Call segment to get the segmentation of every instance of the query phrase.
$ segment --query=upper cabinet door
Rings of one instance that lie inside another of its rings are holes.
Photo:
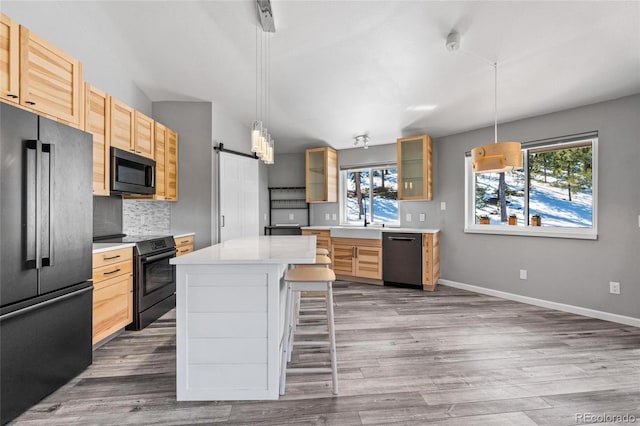
[[[109,99],[107,94],[92,86],[86,82],[85,87],[85,96],[86,100],[85,111],[84,130],[93,135],[93,195],[110,196],[110,130],[110,114]]]
[[[165,199],[173,201],[177,201],[178,197],[178,136],[176,132],[168,128],[167,129],[165,150],[166,148],[165,171],[165,184],[166,192]]]
[[[397,139],[398,178],[399,176],[398,195],[398,199],[403,200],[431,200],[433,196],[432,167],[432,139],[427,135],[410,137]]]
[[[110,97],[110,123],[111,145],[113,147],[128,151],[134,151],[134,132],[135,114],[134,109],[113,97]]]
[[[82,128],[84,103],[83,88],[82,67],[80,62],[22,26],[20,26],[20,104],[42,115],[48,116],[78,128]]]
[[[0,14],[0,98],[15,103],[19,103],[19,24],[3,14]]]
[[[337,186],[338,182],[337,163],[337,151],[329,147],[310,149],[306,150],[306,202],[337,202]]]
[[[145,115],[135,110],[135,152],[143,156],[153,159],[154,157],[154,121]]]
[[[155,145],[154,158],[156,162],[156,199],[164,199],[166,194],[165,176],[166,172],[166,136],[167,130],[165,126],[158,122],[154,122],[154,135]]]

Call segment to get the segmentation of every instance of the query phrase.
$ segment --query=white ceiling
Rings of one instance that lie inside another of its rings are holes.
[[[292,152],[325,143],[339,149],[353,147],[353,136],[368,131],[373,145],[394,142],[397,137],[425,132],[437,137],[493,124],[493,60],[498,62],[498,101],[499,123],[640,92],[640,2],[552,1],[470,2],[440,1],[272,1],[277,31],[271,36],[270,133],[275,137],[277,152]],[[254,1],[100,1],[82,5],[78,2],[56,2],[58,11],[76,20],[85,20],[85,31],[101,31],[104,42],[94,48],[113,54],[117,45],[119,61],[151,101],[176,100],[209,100],[249,127],[256,115],[256,36],[257,14]],[[445,50],[445,37],[454,27],[462,36],[462,48],[455,53]],[[415,111],[412,106],[436,105],[432,111]]]

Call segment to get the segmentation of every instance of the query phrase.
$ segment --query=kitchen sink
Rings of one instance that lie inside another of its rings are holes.
[[[361,226],[332,226],[330,232],[331,237],[344,238],[367,239],[376,239],[380,240],[382,236],[382,230],[385,229],[381,227]]]

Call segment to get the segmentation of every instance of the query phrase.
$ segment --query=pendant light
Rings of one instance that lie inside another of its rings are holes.
[[[268,33],[265,39],[264,32],[271,33],[275,32],[275,27],[273,23],[273,16],[269,0],[260,0],[256,2],[261,23],[263,28],[259,38],[258,35],[259,30],[256,24],[256,110],[255,114],[256,118],[251,127],[251,152],[255,153],[265,164],[274,164],[274,141],[268,131],[267,126],[269,122],[270,92],[270,37]],[[258,71],[258,55],[260,58],[260,68]],[[260,43],[260,49],[258,49],[258,43]]]
[[[471,154],[473,169],[474,173],[494,173],[509,172],[515,169],[521,169],[523,165],[523,160],[521,148],[521,143],[512,141],[506,142],[498,142],[497,131],[497,62],[494,62],[494,143],[486,144],[472,149]]]

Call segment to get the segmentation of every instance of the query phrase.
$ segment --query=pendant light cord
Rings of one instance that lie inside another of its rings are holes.
[[[497,109],[497,62],[493,62],[494,70],[494,143],[498,144],[497,143],[497,120],[498,116]]]

